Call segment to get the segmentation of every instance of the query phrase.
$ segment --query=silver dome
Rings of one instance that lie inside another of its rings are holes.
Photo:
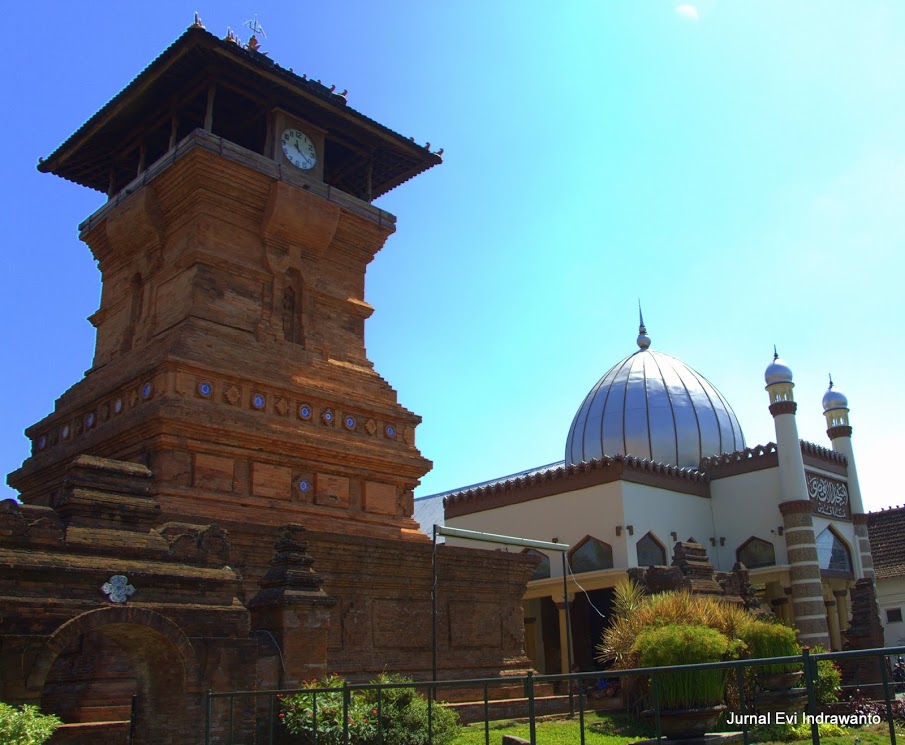
[[[650,341],[642,324],[638,351],[613,366],[590,391],[574,417],[566,443],[565,460],[570,465],[605,456],[630,455],[685,468],[698,468],[701,458],[745,449],[745,442],[737,417],[724,397],[702,376],[674,357],[649,349]]]
[[[822,402],[824,413],[834,410],[845,409],[849,409],[847,398],[843,393],[834,388],[833,380],[830,377],[829,387],[823,397]]]
[[[767,386],[779,383],[792,383],[793,379],[791,368],[779,357],[774,347],[774,357],[772,362],[765,371],[764,376],[765,382]]]

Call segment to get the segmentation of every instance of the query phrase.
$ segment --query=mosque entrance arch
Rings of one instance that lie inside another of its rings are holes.
[[[199,691],[197,661],[190,643],[180,628],[168,618],[147,609],[130,607],[111,607],[83,613],[64,624],[47,640],[30,677],[29,687],[40,688],[42,710],[57,714],[71,726],[64,729],[80,736],[95,731],[99,742],[110,741],[103,738],[128,730],[133,694],[135,698],[133,730],[135,745],[181,743],[196,729],[199,736],[202,717],[200,695],[187,695]]]

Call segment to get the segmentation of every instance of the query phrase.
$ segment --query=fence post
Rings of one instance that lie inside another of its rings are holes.
[[[742,665],[735,667],[737,684],[739,695],[739,713],[742,717],[743,722],[742,727],[744,745],[748,745],[749,741],[749,734],[747,720],[744,718],[746,713],[744,670]]]
[[[810,647],[804,646],[802,650],[802,655],[804,663],[804,669],[808,701],[808,712],[811,717],[811,738],[813,745],[819,745],[820,740],[819,735],[819,726],[816,719],[817,714],[816,705],[815,670],[815,663],[810,656]]]
[[[656,739],[659,741],[662,735],[661,727],[660,706],[659,699],[658,680],[657,673],[652,673],[652,686],[653,700],[655,719]]]
[[[886,656],[881,656],[880,663],[884,694],[884,700],[886,709],[888,726],[889,728],[891,745],[896,745],[896,736],[893,715],[891,706],[891,702],[888,673],[888,665]],[[895,699],[895,694],[893,691],[892,698]]]
[[[585,717],[584,694],[584,687],[582,678],[577,678],[578,694],[579,717],[580,735],[580,745],[585,745],[586,741],[585,732]]]
[[[534,691],[533,670],[527,671],[526,683],[525,683],[528,702],[529,726],[529,737],[531,745],[536,745],[536,731],[535,708]]]
[[[484,717],[485,745],[490,745],[489,724],[489,697],[488,684],[485,679],[483,686],[483,692],[484,696],[483,700],[484,704],[484,710],[483,708]]]
[[[205,707],[206,711],[205,734],[205,745],[210,745],[212,709],[212,703],[211,690],[208,690],[206,694],[206,700]]]
[[[343,680],[342,692],[343,698],[343,742],[345,745],[349,745],[350,741],[349,736],[349,720],[350,698],[350,694],[348,686],[348,681]]]

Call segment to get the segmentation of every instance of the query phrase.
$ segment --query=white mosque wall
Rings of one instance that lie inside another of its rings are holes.
[[[671,563],[674,545],[678,541],[685,541],[692,537],[709,548],[709,537],[713,535],[713,522],[710,498],[681,493],[635,483],[624,482],[624,503],[625,525],[631,525],[633,534],[629,538],[628,567],[638,567],[636,543],[650,531],[666,549],[666,564]]]
[[[622,490],[625,482],[611,482],[573,491],[566,492],[461,516],[446,518],[446,524],[451,527],[547,541],[554,539],[573,547],[589,535],[612,546],[614,567],[629,567],[625,531],[617,537],[615,527],[627,524],[622,509]],[[495,549],[500,546],[474,541],[465,541],[449,537],[448,544]],[[560,556],[551,555],[551,577],[562,576]]]
[[[779,494],[780,484],[778,468],[769,468],[714,480],[710,484],[716,535],[726,541],[717,540],[717,547],[707,547],[712,562],[719,571],[729,571],[737,560],[737,549],[753,536],[770,542],[774,545],[776,565],[785,565],[787,561],[786,546],[778,531],[783,521],[778,505],[781,500]]]
[[[905,646],[905,621],[889,623],[887,619],[887,611],[899,609],[900,614],[905,614],[905,575],[897,577],[878,579],[877,583],[878,602],[880,609],[880,617],[884,627],[884,642],[886,646]]]

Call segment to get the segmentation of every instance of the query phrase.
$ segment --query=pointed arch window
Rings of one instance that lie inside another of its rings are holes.
[[[774,566],[776,562],[775,557],[775,548],[771,542],[755,537],[751,537],[738,548],[736,552],[737,561],[744,565],[748,569],[770,566]]]
[[[829,527],[820,533],[816,540],[819,566],[822,572],[849,577],[854,577],[851,553],[846,543],[833,527]]]
[[[540,562],[536,568],[534,573],[530,581],[551,578],[551,568],[550,559],[546,554],[534,549],[525,549],[522,553],[533,556],[536,556],[540,557]]]
[[[665,546],[654,536],[653,532],[649,532],[639,539],[636,545],[637,557],[639,566],[662,566],[667,564]]]
[[[587,535],[583,540],[571,550],[568,557],[572,571],[576,573],[588,572],[596,570],[613,568],[613,552],[610,544]]]

